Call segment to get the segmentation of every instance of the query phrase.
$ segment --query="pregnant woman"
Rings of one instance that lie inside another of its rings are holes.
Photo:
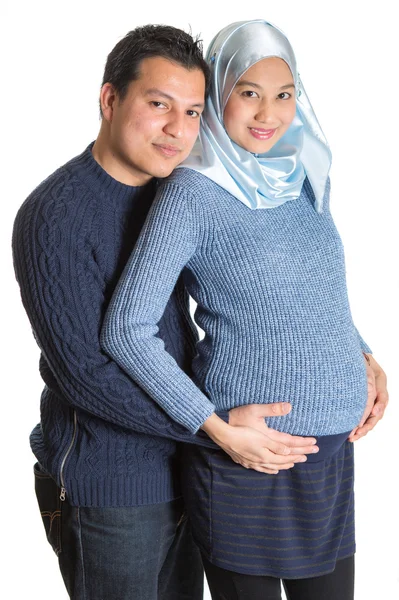
[[[331,154],[299,76],[293,51],[284,33],[267,22],[258,20],[229,25],[214,38],[206,56],[212,71],[212,86],[202,119],[200,145],[186,163],[162,183],[143,230],[109,308],[103,332],[104,349],[176,420],[194,432],[202,427],[222,449],[225,424],[243,405],[287,401],[293,406],[290,414],[258,423],[266,432],[266,427],[301,436],[315,436],[320,451],[294,467],[272,475],[251,457],[233,456],[234,462],[223,451],[190,446],[185,453],[184,482],[186,501],[196,540],[201,549],[213,599],[279,599],[281,579],[290,600],[350,600],[353,596],[353,558],[355,550],[353,490],[353,446],[348,440],[351,431],[368,415],[365,353],[370,352],[352,322],[347,293],[343,247],[329,210]],[[195,320],[205,333],[193,365],[194,381],[190,380],[165,351],[156,328],[179,275],[197,304]],[[158,109],[169,110],[165,98]]]

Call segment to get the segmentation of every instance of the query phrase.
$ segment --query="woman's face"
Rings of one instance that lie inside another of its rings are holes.
[[[291,72],[285,61],[279,58],[272,57],[261,60],[248,69],[238,81],[231,94],[224,110],[224,126],[230,138],[241,147],[252,153],[261,154],[270,150],[288,129],[295,116],[296,108],[295,87]]]

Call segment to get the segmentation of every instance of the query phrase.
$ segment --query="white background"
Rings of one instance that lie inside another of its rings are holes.
[[[226,10],[216,0],[161,2],[71,0],[67,2],[16,0],[1,4],[1,179],[2,189],[1,248],[2,394],[2,427],[1,432],[3,475],[1,482],[3,571],[0,592],[3,599],[65,600],[66,596],[55,557],[45,539],[33,490],[32,458],[27,435],[38,420],[41,385],[37,368],[39,355],[20,301],[11,265],[10,242],[12,222],[19,205],[37,184],[60,165],[83,150],[96,136],[99,125],[97,101],[106,55],[128,30],[147,22],[172,24],[201,34],[206,46],[216,32],[231,21],[265,17],[284,30],[296,50],[300,74],[333,151],[332,188],[332,210],[345,244],[350,298],[355,322],[390,377],[391,404],[385,418],[369,436],[356,444],[357,551],[356,600],[382,600],[399,598],[398,501],[394,488],[398,478],[398,288],[398,118],[398,42],[393,0],[330,2],[317,1],[241,2],[224,2]]]

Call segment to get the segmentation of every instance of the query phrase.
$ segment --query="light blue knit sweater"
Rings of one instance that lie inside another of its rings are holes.
[[[213,182],[195,171],[183,168],[178,170],[161,185],[143,230],[109,307],[102,335],[104,348],[155,400],[174,419],[195,432],[214,410],[225,410],[245,404],[287,401],[292,404],[292,412],[288,416],[268,419],[268,424],[278,430],[300,435],[329,435],[348,431],[358,424],[363,412],[367,395],[366,371],[362,350],[369,351],[362,341],[352,321],[347,294],[343,247],[329,210],[329,188],[325,195],[322,215],[313,208],[313,193],[307,179],[298,199],[273,209],[251,210]],[[165,350],[162,340],[156,337],[158,323],[181,270],[187,288],[198,305],[195,320],[205,333],[193,365],[194,381],[189,379]]]

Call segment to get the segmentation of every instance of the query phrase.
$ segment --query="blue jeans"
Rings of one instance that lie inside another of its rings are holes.
[[[193,541],[181,499],[161,504],[134,507],[102,508],[72,507],[68,502],[59,500],[60,490],[52,478],[35,464],[35,489],[48,540],[58,556],[60,569],[69,595],[72,600],[203,600],[203,570],[200,554]]]

